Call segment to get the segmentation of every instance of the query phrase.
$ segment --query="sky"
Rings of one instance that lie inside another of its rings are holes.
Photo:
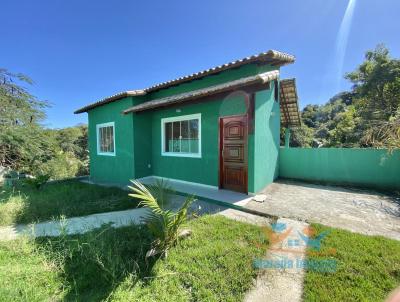
[[[53,106],[47,110],[45,126],[55,128],[65,127],[87,122],[87,114],[74,115],[73,110],[121,91],[145,88],[152,85],[271,49],[275,49],[295,55],[296,63],[281,68],[281,78],[296,77],[300,106],[308,104],[323,104],[339,91],[349,89],[351,84],[343,78],[343,73],[353,71],[363,60],[365,51],[383,42],[390,50],[393,57],[400,57],[400,24],[399,20],[400,0],[353,0],[351,11],[343,21],[349,0],[288,0],[272,1],[268,0],[224,1],[209,0],[197,1],[149,1],[120,0],[116,1],[90,0],[48,0],[24,1],[2,1],[0,13],[0,68],[29,75],[36,82],[28,90],[41,100],[48,100]]]

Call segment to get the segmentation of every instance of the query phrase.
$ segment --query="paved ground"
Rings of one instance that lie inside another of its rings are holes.
[[[246,207],[281,217],[291,218],[297,220],[311,222],[317,222],[326,225],[369,235],[380,235],[395,239],[400,240],[400,198],[392,197],[371,191],[344,188],[333,186],[326,186],[310,184],[299,182],[281,180],[268,186],[264,191],[267,196],[266,202],[260,203],[252,200],[246,204]]]
[[[212,186],[195,184],[186,182],[168,179],[169,180],[164,179],[165,182],[177,192],[198,196],[208,199],[221,201],[233,204],[240,205],[247,203],[251,198],[251,197],[245,194],[227,190],[217,188]],[[162,178],[150,176],[138,180],[144,184],[154,184],[157,180],[161,180]]]

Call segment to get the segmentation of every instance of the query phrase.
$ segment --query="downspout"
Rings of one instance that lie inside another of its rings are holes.
[[[285,148],[290,148],[290,140],[291,132],[290,128],[286,128],[285,131]]]

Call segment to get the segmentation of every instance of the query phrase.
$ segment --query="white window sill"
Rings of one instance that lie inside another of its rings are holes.
[[[179,157],[183,157],[196,158],[201,158],[201,154],[182,153],[166,152],[161,153],[162,156]]]
[[[104,156],[115,156],[115,153],[104,153],[98,152],[97,155]]]

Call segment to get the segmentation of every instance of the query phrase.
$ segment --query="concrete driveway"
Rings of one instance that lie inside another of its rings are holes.
[[[267,195],[266,201],[262,203],[251,201],[246,204],[246,207],[264,212],[281,217],[290,218],[310,222],[315,222],[330,226],[349,230],[355,232],[371,235],[380,235],[395,239],[400,240],[400,197],[388,196],[372,191],[354,189],[332,186],[324,186],[284,180],[280,180],[268,186],[263,192]]]

